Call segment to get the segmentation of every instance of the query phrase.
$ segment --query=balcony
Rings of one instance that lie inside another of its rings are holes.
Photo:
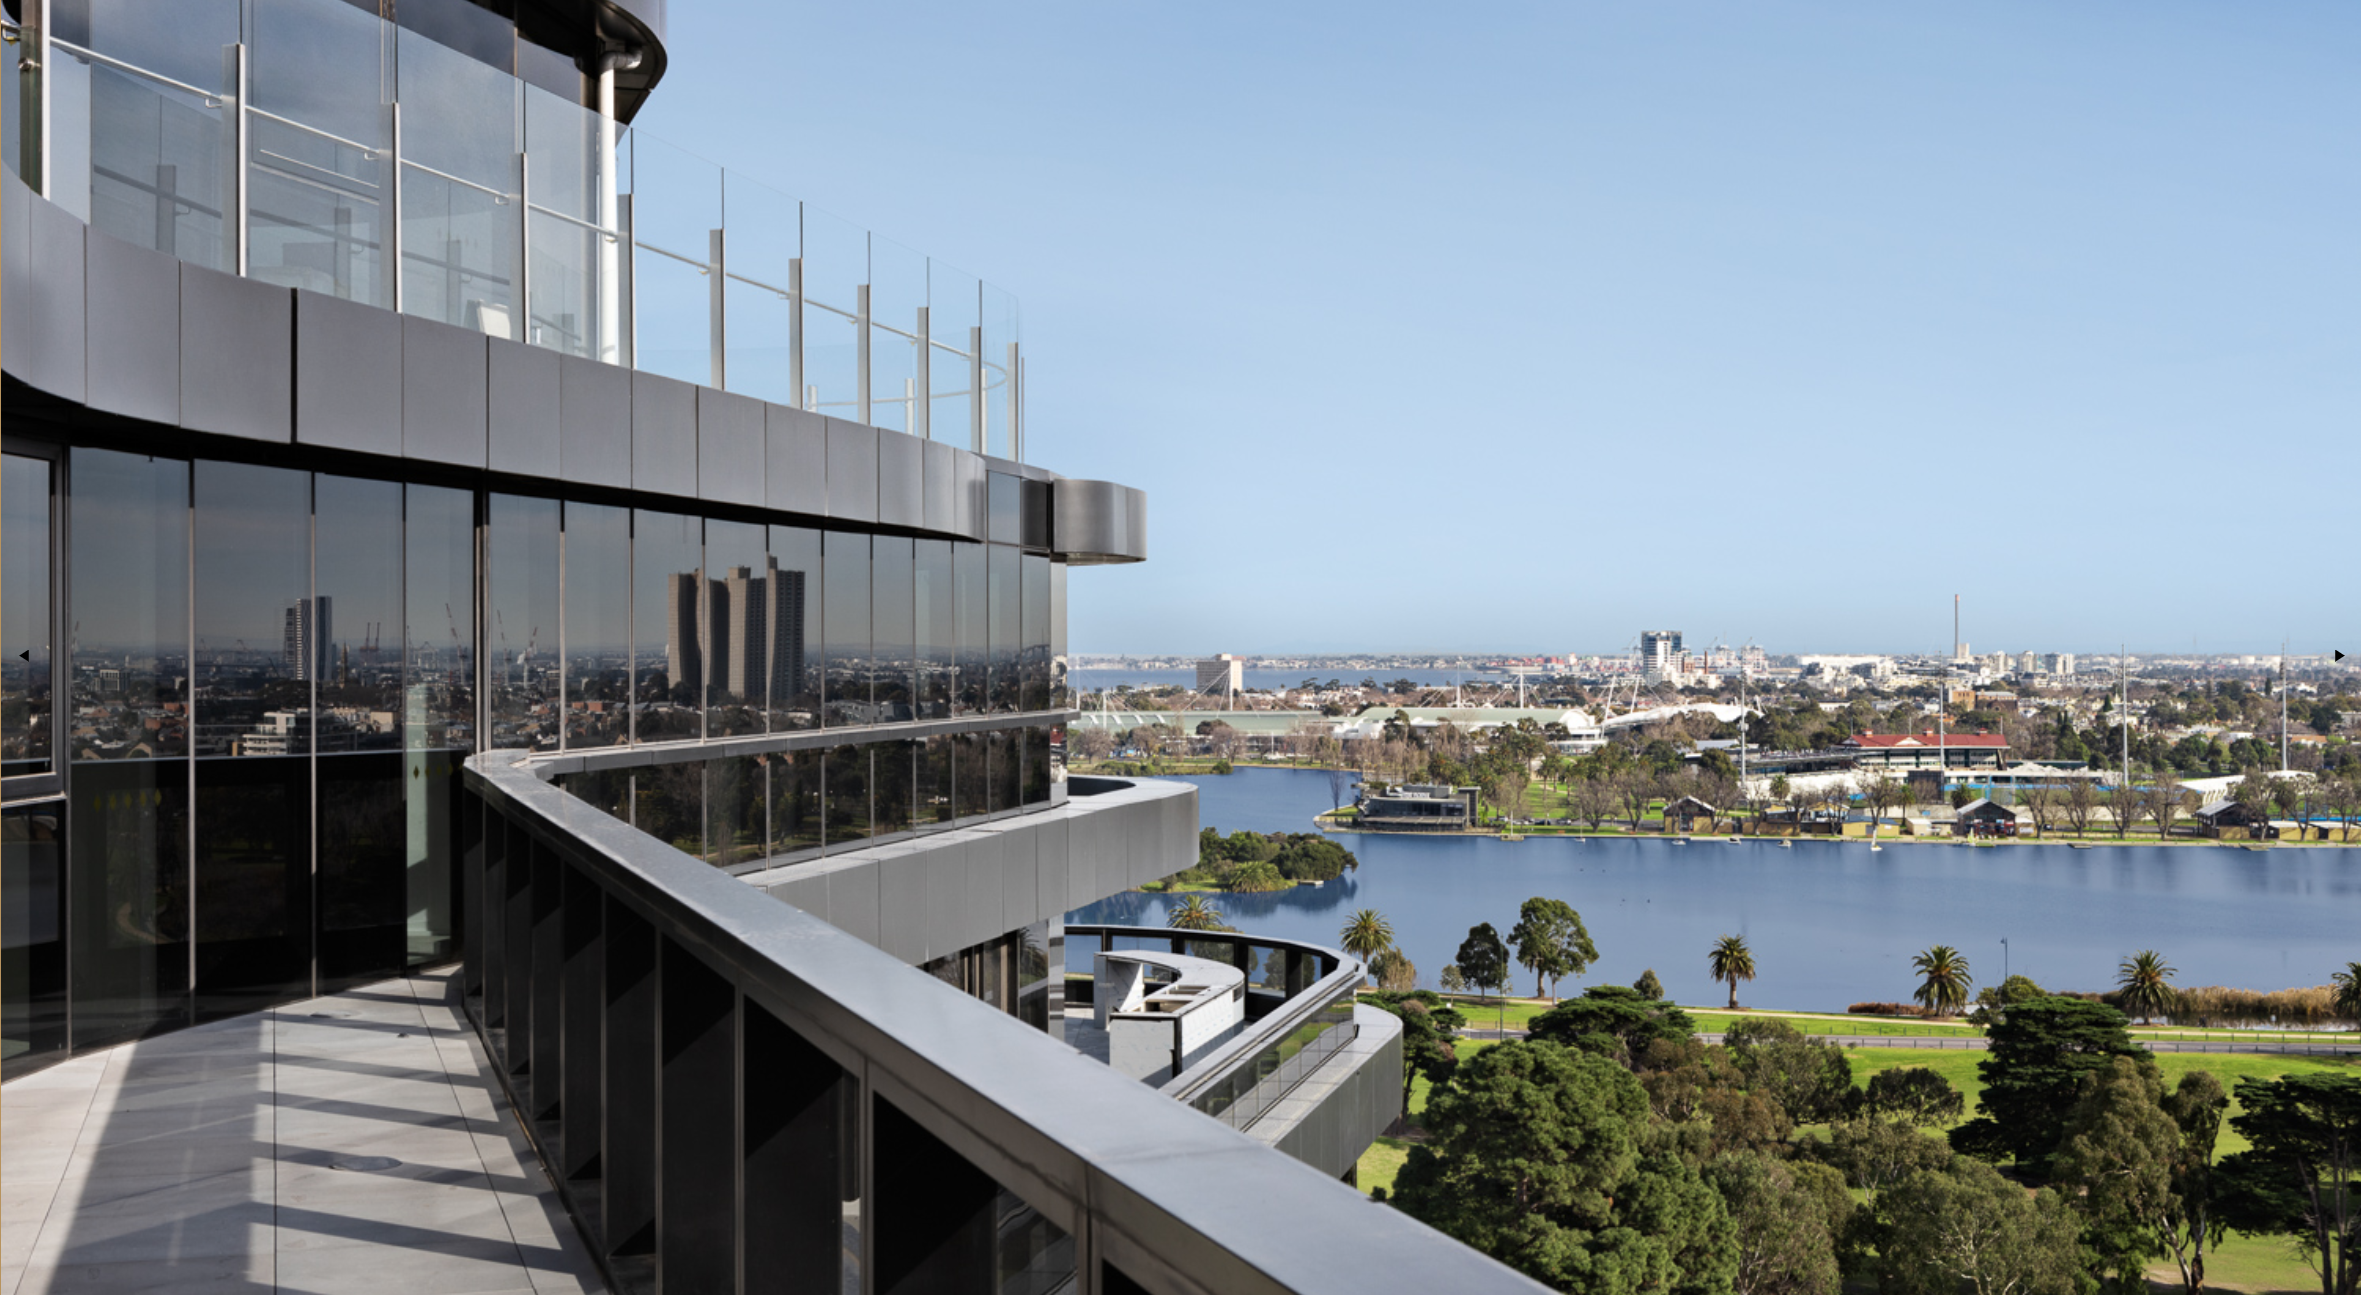
[[[17,110],[0,152],[32,188],[96,230],[196,265],[1012,459],[1023,458],[1019,303],[1001,288],[406,29],[338,0],[192,3],[98,10],[72,30],[6,26],[18,56],[0,61],[0,95]]]

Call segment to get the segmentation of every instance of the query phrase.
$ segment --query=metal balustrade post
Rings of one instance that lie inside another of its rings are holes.
[[[30,138],[20,134],[20,161],[27,152],[35,172],[27,178],[32,189],[47,200],[55,201],[52,185],[52,129],[50,64],[53,52],[51,44],[51,0],[27,0],[24,15],[31,30],[25,62],[29,67],[20,65],[20,73],[30,70],[33,79],[28,83],[19,82],[27,101],[19,106],[33,115]]]
[[[810,404],[805,390],[804,265],[802,257],[790,258],[788,265],[789,313],[788,319],[789,335],[789,389],[794,407],[809,410]]]
[[[726,391],[727,278],[726,257],[726,230],[714,229],[709,232],[709,281],[710,386]]]
[[[925,439],[931,439],[931,350],[930,307],[919,306],[916,313],[916,359],[913,404],[907,427],[911,433]]]
[[[621,263],[624,281],[622,289],[620,340],[624,343],[618,362],[626,368],[635,368],[637,345],[636,280],[637,247],[634,220],[635,194],[624,194],[617,197],[617,233],[622,249]]]
[[[856,288],[856,325],[857,329],[856,350],[858,372],[856,382],[856,418],[861,424],[873,426],[871,361],[872,357],[871,316],[871,285],[863,283]]]
[[[403,221],[402,129],[400,103],[390,104],[387,200],[383,209],[385,226],[382,236],[386,253],[385,262],[388,279],[388,299],[394,312],[401,313],[405,306],[402,259]]]
[[[230,202],[225,205],[225,231],[228,243],[226,250],[230,272],[240,276],[248,274],[250,249],[249,238],[250,178],[248,162],[250,153],[249,80],[248,45],[239,43],[227,47],[226,77],[234,103],[230,132],[233,157],[227,176],[231,189]]]
[[[736,1290],[739,1190],[738,991],[730,980],[672,939],[662,938],[658,1026],[660,1040],[658,1164],[657,1289],[668,1292],[722,1292]]]
[[[1023,362],[1019,343],[1011,342],[1008,346],[1008,357],[1010,393],[1009,400],[1009,459],[1022,463],[1023,397]]]
[[[970,450],[979,454],[984,452],[988,420],[985,378],[983,327],[970,326],[968,347],[970,411]]]
[[[475,901],[471,922],[480,932],[482,964],[482,1013],[488,1048],[497,1064],[505,1052],[504,1035],[508,1002],[505,904],[509,843],[518,830],[504,815],[492,811],[487,819],[479,884],[470,897]]]
[[[518,228],[515,318],[517,323],[515,340],[531,345],[535,343],[532,315],[531,271],[531,199],[529,155],[521,151],[517,155],[518,204]]]
[[[529,1076],[532,1058],[534,953],[533,942],[533,844],[522,830],[512,826],[509,833],[508,852],[503,869],[505,888],[495,919],[503,925],[506,998],[504,1013],[506,1028],[503,1063],[509,1076]]]

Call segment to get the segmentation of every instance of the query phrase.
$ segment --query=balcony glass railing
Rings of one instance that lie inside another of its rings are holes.
[[[1016,299],[991,284],[600,114],[341,0],[97,0],[62,19],[5,29],[16,49],[1,86],[17,128],[6,132],[5,163],[50,199],[106,234],[198,264],[1013,458],[1021,457],[1021,362]]]

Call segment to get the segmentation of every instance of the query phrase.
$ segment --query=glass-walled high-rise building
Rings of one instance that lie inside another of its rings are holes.
[[[5,121],[5,595],[0,693],[6,931],[0,1064],[11,1077],[56,1056],[457,959],[484,906],[466,871],[482,827],[460,775],[469,755],[502,749],[572,760],[557,781],[614,816],[727,872],[759,878],[1061,803],[1065,574],[1070,564],[1139,558],[1136,491],[1057,478],[1024,455],[1017,307],[1002,290],[629,128],[664,68],[661,4],[517,5],[436,0],[13,0],[0,119]],[[1047,940],[1050,902],[987,933]]]

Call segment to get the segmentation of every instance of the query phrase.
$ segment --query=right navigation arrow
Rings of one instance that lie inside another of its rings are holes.
[[[2341,662],[2345,655],[2339,650],[2335,650],[2333,654],[2335,661]]]

